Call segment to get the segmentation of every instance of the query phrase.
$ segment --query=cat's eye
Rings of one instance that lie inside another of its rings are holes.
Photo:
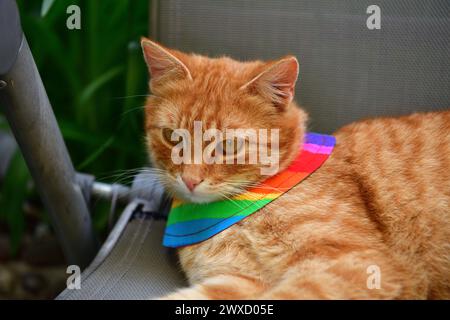
[[[230,155],[231,156],[236,155],[240,152],[244,145],[245,140],[237,137],[233,139],[225,139],[218,143],[216,150],[224,156]]]
[[[172,135],[174,131],[175,130],[173,130],[169,128],[163,128],[162,130],[162,134],[163,140],[167,143],[171,145],[175,145],[178,144],[179,140],[180,139],[172,140]]]

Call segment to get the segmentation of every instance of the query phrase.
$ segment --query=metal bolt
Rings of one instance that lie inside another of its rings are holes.
[[[7,86],[7,82],[3,80],[0,80],[0,90],[5,88]]]

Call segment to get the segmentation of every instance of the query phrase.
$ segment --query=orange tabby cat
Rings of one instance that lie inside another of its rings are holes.
[[[180,262],[191,285],[163,298],[174,299],[401,299],[450,299],[450,111],[431,113],[420,113],[398,118],[384,118],[362,121],[346,126],[335,133],[337,144],[331,156],[321,168],[288,192],[259,211],[206,241],[179,249]],[[307,116],[293,101],[294,88],[298,73],[298,61],[291,56],[272,62],[239,62],[226,57],[213,59],[198,55],[189,55],[165,47],[143,38],[142,45],[151,76],[150,88],[153,95],[148,98],[146,110],[146,134],[151,158],[169,192],[188,200],[203,202],[242,192],[248,186],[268,178],[261,175],[258,165],[197,164],[175,165],[171,160],[171,146],[165,139],[164,129],[186,128],[192,132],[194,120],[202,121],[204,128],[280,128],[280,170],[286,168],[296,155],[304,132]],[[375,272],[379,276],[379,285],[370,285]]]

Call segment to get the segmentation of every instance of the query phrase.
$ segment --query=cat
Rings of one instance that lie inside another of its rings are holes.
[[[207,240],[178,250],[179,259],[190,285],[161,299],[450,299],[450,110],[390,118],[382,118],[363,120],[346,126],[334,133],[337,143],[332,155],[318,170],[292,189],[254,214]],[[174,164],[171,160],[172,143],[168,138],[175,128],[192,129],[193,121],[202,121],[204,128],[279,128],[280,149],[279,172],[293,161],[306,131],[307,115],[293,100],[300,65],[293,55],[273,61],[240,62],[227,57],[211,58],[170,49],[143,37],[141,45],[151,78],[149,85],[151,93],[146,102],[145,125],[149,156],[161,181],[169,193],[188,201],[207,202],[237,194],[267,178],[261,174],[259,165],[199,164]]]

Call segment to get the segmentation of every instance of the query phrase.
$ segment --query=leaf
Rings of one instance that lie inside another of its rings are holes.
[[[59,123],[63,136],[66,141],[74,141],[82,145],[87,146],[92,146],[96,147],[104,145],[105,141],[109,141],[110,138],[111,140],[111,136],[105,132],[92,132],[88,131],[84,128],[77,125],[77,124],[62,120],[60,120]],[[112,143],[107,145],[108,146],[128,155],[134,155],[139,152],[143,150],[139,143],[132,143],[128,140],[124,140],[120,135],[115,135]]]
[[[77,170],[81,171],[84,168],[93,162],[107,149],[114,143],[115,138],[116,137],[112,136],[101,145],[96,152],[93,153],[85,160],[79,165],[77,166]]]
[[[45,17],[48,12],[52,6],[54,4],[55,0],[43,0],[41,8],[41,17]]]
[[[80,104],[82,105],[86,103],[94,94],[100,88],[122,72],[124,68],[122,66],[118,66],[108,71],[100,76],[89,84],[82,92],[80,96]]]
[[[20,152],[18,150],[12,159],[4,180],[4,184],[0,191],[0,217],[6,220],[9,227],[13,254],[17,253],[25,228],[25,218],[22,208],[27,195],[27,184],[30,179],[30,175],[24,160]]]
[[[127,44],[148,33],[150,1],[123,0],[113,4],[107,0],[72,0],[44,1],[16,0],[21,10],[22,27],[33,52],[33,55],[44,83],[73,162],[81,165],[91,174],[96,176],[109,172],[143,166],[148,161],[143,138],[143,115],[137,108],[143,104],[144,98],[129,98],[129,96],[144,94],[148,92],[148,75],[139,47],[127,51]],[[67,17],[66,9],[71,3],[82,7],[82,31],[68,30],[65,26]],[[101,229],[106,225],[107,209],[96,208],[95,225]],[[10,179],[2,188],[17,191],[18,197],[21,192],[14,179]],[[17,205],[14,215],[19,217],[23,209]],[[0,204],[0,216],[4,208],[5,201]],[[6,120],[0,127],[8,127]],[[128,97],[119,100],[115,97]]]
[[[65,140],[69,140],[78,142],[82,145],[91,146],[97,146],[101,144],[108,138],[103,132],[99,133],[97,132],[93,133],[80,126],[75,123],[65,120],[59,120],[58,122],[62,133]]]

